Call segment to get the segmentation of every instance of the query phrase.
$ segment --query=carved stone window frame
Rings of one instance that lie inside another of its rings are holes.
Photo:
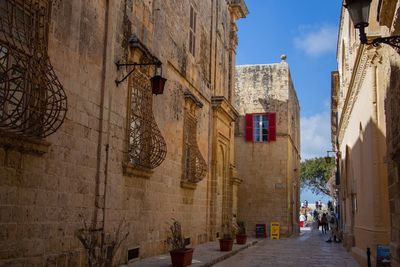
[[[184,93],[185,101],[185,109],[183,129],[183,138],[182,161],[182,173],[181,186],[185,188],[191,189],[195,189],[198,182],[200,182],[206,176],[207,170],[207,166],[206,162],[201,154],[200,150],[197,143],[197,116],[198,110],[204,106],[199,99],[193,95],[189,90]]]
[[[52,0],[1,0],[0,5],[0,134],[18,138],[22,137],[25,140],[45,138],[59,129],[65,119],[67,110],[67,98],[64,90],[55,73],[48,56],[48,35],[51,5]]]
[[[190,54],[194,57],[196,57],[196,39],[197,25],[197,11],[195,7],[194,3],[190,3],[189,12],[189,50]]]
[[[160,165],[165,159],[167,152],[167,148],[166,143],[156,123],[153,111],[153,98],[150,79],[154,72],[154,66],[150,65],[145,65],[141,66],[135,66],[131,75],[128,81],[128,94],[127,117],[126,138],[125,145],[126,149],[124,159],[123,168],[124,174],[148,179],[153,172],[152,170]],[[152,55],[145,45],[140,41],[136,35],[133,35],[130,40],[130,59],[131,63],[138,63],[145,64],[159,61],[156,57]]]

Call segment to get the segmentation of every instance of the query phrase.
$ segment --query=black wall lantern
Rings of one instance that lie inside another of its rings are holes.
[[[159,66],[158,64],[155,69],[155,75],[150,79],[151,81],[152,93],[156,95],[161,94],[163,94],[165,83],[167,80],[167,79],[162,77],[162,73],[161,62]]]
[[[327,151],[327,155],[328,156],[324,157],[325,161],[327,164],[331,163],[332,158],[335,158],[335,156],[331,157],[333,156],[330,156],[330,153],[334,153],[337,151]]]
[[[118,70],[122,67],[127,67],[131,66],[133,67],[123,78],[119,80],[115,80],[117,86],[124,81],[135,71],[135,67],[138,66],[153,66],[155,67],[155,71],[154,76],[150,79],[152,91],[152,93],[157,95],[159,94],[163,94],[164,89],[167,79],[162,77],[162,63],[159,61],[152,62],[148,63],[120,63],[119,61],[115,63],[117,67],[117,71]]]
[[[396,48],[397,52],[400,53],[400,36],[381,37],[368,41],[368,39],[365,32],[365,28],[370,24],[368,22],[370,7],[372,0],[344,0],[343,6],[347,9],[353,22],[355,28],[359,29],[360,33],[360,40],[362,44],[372,44],[373,46],[377,46],[382,43],[384,43]]]

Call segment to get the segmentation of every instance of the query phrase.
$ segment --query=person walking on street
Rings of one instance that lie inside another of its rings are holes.
[[[324,234],[326,234],[328,229],[328,219],[326,213],[323,213],[321,218],[322,232]]]
[[[329,239],[325,242],[329,242],[329,243],[333,241],[337,243],[341,242],[339,235],[338,226],[338,221],[336,215],[332,212],[329,219],[329,225],[331,230],[331,234]]]

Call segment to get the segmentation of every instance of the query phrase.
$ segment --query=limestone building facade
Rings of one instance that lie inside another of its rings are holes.
[[[109,250],[120,228],[119,240],[129,233],[114,256],[114,265],[168,251],[168,223],[173,217],[181,222],[188,241],[194,245],[216,239],[222,232],[223,227],[237,211],[237,186],[240,181],[234,167],[234,122],[238,115],[233,105],[237,20],[246,16],[248,11],[244,0],[210,1],[112,0],[97,1],[77,0],[0,0],[0,145],[0,265],[25,266],[84,266],[87,261],[87,254],[77,236],[90,235],[98,239],[98,245]],[[163,94],[152,95],[152,83],[164,82],[156,75],[167,79]]]
[[[300,132],[300,107],[290,74],[289,67],[285,60],[286,56],[282,56],[282,62],[275,64],[237,66],[236,73],[235,103],[239,114],[236,126],[235,137],[235,160],[239,177],[243,180],[238,192],[238,219],[246,222],[250,233],[254,234],[256,224],[267,224],[267,234],[271,222],[280,222],[281,235],[288,236],[299,231],[298,221],[299,201]]]
[[[395,50],[391,47],[387,47],[383,45],[380,50],[383,62],[385,74],[382,85],[386,90],[385,104],[387,144],[387,154],[386,156],[388,168],[388,186],[389,200],[390,222],[390,240],[391,254],[393,258],[392,262],[392,266],[400,266],[400,189],[399,185],[400,171],[400,113],[399,109],[400,99],[400,49]],[[381,4],[381,8],[379,11],[379,24],[384,30],[385,36],[391,36],[400,35],[400,19],[399,15],[400,11],[400,1],[390,1],[384,0]]]
[[[337,54],[338,71],[332,73],[332,144],[339,161],[339,175],[337,181],[341,225],[344,236],[344,244],[362,265],[366,267],[366,248],[370,246],[372,254],[372,262],[376,262],[376,248],[378,244],[390,245],[392,257],[392,266],[399,266],[399,220],[397,219],[399,194],[397,181],[398,177],[396,162],[396,137],[398,133],[398,96],[398,68],[400,60],[398,52],[388,45],[380,45],[376,47],[360,44],[358,33],[351,21],[347,10],[343,8],[341,13]],[[372,0],[369,18],[369,26],[365,29],[370,39],[382,36],[394,35],[399,33],[397,14],[399,10],[399,1],[376,1]]]

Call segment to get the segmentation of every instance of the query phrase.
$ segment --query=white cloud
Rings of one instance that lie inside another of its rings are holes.
[[[318,56],[322,54],[336,51],[337,39],[338,31],[337,27],[329,26],[323,26],[316,29],[310,29],[309,27],[305,27],[304,30],[308,30],[308,32],[304,32],[299,36],[294,39],[294,42],[297,48],[304,50],[308,55],[314,56]]]
[[[302,160],[309,159],[309,158],[325,156],[327,150],[331,150],[331,138],[330,119],[330,114],[326,112],[313,115],[309,117],[301,117],[301,156]]]

